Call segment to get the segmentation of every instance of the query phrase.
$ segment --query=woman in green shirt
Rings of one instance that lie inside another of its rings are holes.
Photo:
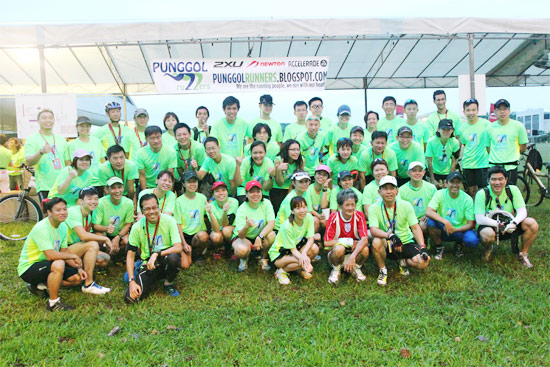
[[[260,140],[256,140],[251,145],[249,155],[244,158],[240,168],[242,180],[244,182],[248,182],[252,180],[256,180],[262,184],[263,194],[264,198],[269,198],[269,191],[272,187],[275,174],[275,170],[272,160],[266,156],[266,146],[264,142]],[[245,196],[244,186],[240,185],[237,189],[237,198],[240,203],[244,202]]]
[[[10,138],[8,141],[8,146],[12,153],[11,162],[8,168],[10,186],[10,190],[21,190],[23,185],[23,170],[20,168],[25,161],[24,151],[18,138]]]
[[[177,145],[177,141],[175,137],[175,134],[173,129],[176,124],[179,123],[179,119],[177,115],[173,112],[167,112],[164,117],[163,122],[166,131],[162,135],[162,144],[169,147],[173,148]]]
[[[275,142],[271,140],[272,134],[271,129],[269,125],[264,123],[259,123],[254,126],[252,133],[254,141],[262,141],[266,146],[266,155],[269,159],[273,161],[277,157],[280,152],[280,146]],[[250,143],[244,147],[244,156],[250,156],[252,147]]]
[[[91,186],[94,178],[89,169],[91,164],[92,157],[89,151],[82,149],[78,149],[74,152],[72,162],[70,167],[62,169],[49,193],[49,198],[57,197],[61,197],[65,199],[67,203],[67,207],[71,207],[77,205],[79,194],[83,188]]]
[[[308,212],[306,200],[301,196],[297,196],[291,199],[290,206],[292,212],[286,221],[282,224],[281,229],[278,233],[274,242],[269,251],[270,260],[278,270],[274,273],[280,284],[286,285],[290,283],[289,272],[301,270],[301,275],[306,279],[311,279],[313,268],[311,260],[316,257],[319,252],[319,248],[314,242],[314,238],[313,217]]]
[[[451,172],[455,171],[457,161],[460,151],[460,144],[454,136],[454,128],[451,119],[444,119],[439,122],[437,134],[428,141],[425,156],[430,178],[433,184],[439,189],[447,187],[447,175]]]
[[[363,191],[362,198],[363,212],[365,213],[365,217],[368,218],[368,209],[373,203],[381,198],[378,192],[379,188],[379,183],[380,179],[388,175],[389,173],[388,163],[382,158],[376,158],[371,164],[371,171],[375,179],[366,185]]]
[[[304,160],[301,153],[300,143],[292,138],[283,143],[280,154],[274,161],[276,170],[274,186],[270,191],[270,200],[276,213],[279,209],[280,205],[290,190],[291,184],[291,177],[295,170],[304,168]]]
[[[353,181],[357,180],[358,171],[358,160],[352,154],[352,146],[353,144],[350,138],[340,138],[337,142],[336,150],[337,152],[329,158],[328,165],[332,172],[340,172],[346,170],[356,174]],[[338,176],[333,174],[333,185],[338,185]]]
[[[168,170],[160,172],[157,176],[155,188],[146,189],[141,191],[138,198],[138,202],[144,194],[152,194],[156,196],[158,200],[159,210],[161,214],[173,215],[175,209],[176,199],[176,194],[172,191],[174,186],[175,179],[173,173]],[[143,215],[140,208],[138,206],[138,211],[139,215],[136,221],[140,220]]]
[[[236,213],[239,206],[238,200],[228,196],[229,194],[227,186],[223,181],[217,181],[212,186],[213,196],[214,200],[210,203],[211,207],[211,211],[207,213],[212,229],[210,236],[210,240],[215,248],[220,250],[212,256],[216,259],[219,259],[224,251],[223,245],[230,243],[233,236],[234,227]]]

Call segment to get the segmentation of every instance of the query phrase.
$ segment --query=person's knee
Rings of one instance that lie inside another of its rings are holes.
[[[308,256],[310,257],[314,257],[318,255],[319,253],[319,248],[314,242],[308,252]]]
[[[220,232],[212,232],[210,235],[210,241],[215,244],[221,244],[223,241],[223,234]]]
[[[479,234],[480,236],[481,242],[486,243],[484,244],[490,243],[495,241],[495,233],[493,229],[488,227],[482,229]]]
[[[202,232],[197,233],[197,236],[196,234],[198,241],[202,244],[207,243],[209,239],[208,233],[204,231],[200,231]]]
[[[86,243],[86,251],[91,251],[98,252],[99,250],[99,243],[96,241],[90,241]]]
[[[236,244],[234,247],[234,251],[235,255],[239,258],[243,258],[247,256],[250,252],[250,247],[245,244]]]
[[[168,254],[166,258],[167,265],[170,267],[177,268],[181,266],[181,258],[180,254]]]
[[[360,253],[365,259],[368,258],[370,251],[369,252],[369,247],[367,246],[365,246],[361,251]]]
[[[537,233],[539,229],[539,226],[535,219],[529,217],[525,219],[524,222],[527,228],[525,229],[533,233]]]
[[[269,242],[272,243],[274,242],[276,237],[276,233],[273,231],[271,231],[266,237]]]
[[[345,247],[343,246],[338,245],[334,247],[331,252],[333,257],[343,257],[345,254]]]
[[[379,253],[385,250],[385,247],[384,240],[380,238],[376,237],[372,239],[372,246],[373,252]]]
[[[224,227],[222,230],[223,238],[227,240],[231,238],[233,234],[233,227],[231,226],[227,226],[229,227]]]
[[[54,261],[53,261],[50,268],[52,272],[61,273],[63,273],[65,269],[65,261],[61,260],[56,260]]]

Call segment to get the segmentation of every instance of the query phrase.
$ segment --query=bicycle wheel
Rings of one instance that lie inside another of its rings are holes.
[[[530,188],[525,178],[519,175],[518,176],[516,186],[517,186],[521,193],[525,203],[527,205],[530,198]]]
[[[36,223],[38,223],[42,218],[42,212],[40,207],[35,201],[28,197],[23,197],[22,202],[18,194],[13,194],[0,199],[0,237],[5,240],[9,240],[13,241],[26,239],[28,235]]]

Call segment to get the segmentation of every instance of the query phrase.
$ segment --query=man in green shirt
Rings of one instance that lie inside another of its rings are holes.
[[[191,170],[198,171],[202,165],[206,157],[204,146],[200,143],[191,139],[191,130],[187,124],[183,123],[179,123],[174,126],[175,137],[178,143],[175,147],[177,155],[177,176],[181,177],[184,171]]]
[[[413,140],[413,130],[407,125],[406,125],[399,128],[397,135],[397,141],[391,144],[390,147],[395,153],[398,164],[397,179],[399,187],[401,186],[410,180],[408,173],[408,169],[410,162],[417,161],[421,162],[425,161],[424,151],[422,145]]]
[[[156,280],[164,279],[164,289],[171,297],[180,295],[173,283],[180,269],[182,245],[176,222],[172,216],[160,213],[157,198],[152,194],[146,194],[140,198],[139,205],[144,216],[132,226],[127,251],[126,267],[129,278],[129,284],[124,297],[125,303],[133,303],[141,300],[148,296]],[[143,262],[136,275],[135,270],[135,256],[139,249],[140,257]]]
[[[456,256],[459,257],[463,256],[463,247],[474,248],[479,244],[479,239],[474,230],[475,223],[474,219],[473,202],[472,198],[461,189],[461,185],[464,180],[461,174],[455,171],[450,173],[447,178],[447,187],[436,192],[430,201],[426,210],[426,216],[429,218],[427,223],[429,235],[436,246],[436,251],[435,260],[442,260],[445,249],[442,242],[454,242],[457,244],[456,251]]]
[[[433,101],[437,108],[438,109],[428,117],[426,121],[427,126],[430,128],[431,132],[430,131],[431,136],[435,135],[438,129],[438,125],[441,120],[446,119],[451,120],[456,131],[458,131],[461,125],[461,120],[460,116],[456,113],[447,109],[446,104],[446,93],[442,90],[436,90],[433,94]]]
[[[197,107],[195,115],[197,119],[197,126],[192,129],[192,139],[197,142],[203,145],[206,138],[210,136],[211,128],[207,122],[210,116],[208,108],[204,106]]]
[[[295,123],[291,123],[285,127],[283,141],[291,139],[295,139],[296,140],[299,135],[307,130],[306,128],[307,106],[306,101],[297,101],[294,105],[294,114],[297,119]]]
[[[388,96],[383,99],[382,109],[385,111],[385,116],[381,118],[377,125],[377,131],[385,131],[387,134],[388,144],[394,143],[395,139],[396,133],[400,127],[406,124],[405,120],[395,114],[396,108],[397,107],[395,98],[392,96]]]
[[[462,156],[461,164],[470,196],[474,197],[479,187],[480,188],[487,185],[488,153],[485,148],[488,144],[488,136],[487,131],[491,123],[488,120],[478,117],[478,100],[471,98],[463,102],[464,112],[468,122],[462,124],[457,134],[464,145]]]
[[[428,141],[425,154],[426,160],[431,181],[439,188],[446,188],[446,178],[449,173],[455,171],[456,165],[460,152],[460,144],[453,134],[454,130],[452,121],[448,119],[444,119],[439,122],[437,134]]]
[[[147,110],[139,108],[135,110],[134,116],[135,126],[130,136],[130,152],[129,156],[131,160],[135,160],[138,152],[141,148],[147,145],[147,142],[145,136],[145,130],[149,121],[149,116]]]
[[[218,139],[221,148],[221,152],[232,157],[242,157],[243,155],[244,141],[248,132],[248,125],[245,120],[237,117],[237,114],[240,108],[240,104],[239,100],[232,96],[225,98],[222,105],[225,116],[214,124],[211,131],[210,137],[214,137]]]
[[[306,132],[300,134],[296,139],[300,145],[301,153],[305,161],[304,166],[304,170],[308,172],[313,177],[316,168],[321,161],[324,150],[325,152],[326,141],[326,137],[325,133],[319,131],[320,127],[320,122],[318,117],[314,115],[310,115],[307,119],[306,124]]]
[[[121,106],[118,102],[114,101],[106,104],[105,109],[106,114],[110,121],[108,124],[104,125],[95,131],[93,135],[101,141],[105,150],[114,145],[121,145],[124,149],[128,157],[131,146],[131,137],[132,133],[128,127],[120,123],[121,115]]]
[[[270,127],[272,135],[272,140],[280,145],[282,144],[283,138],[282,128],[280,123],[276,121],[271,118],[271,114],[273,110],[273,105],[274,105],[272,96],[267,94],[261,96],[259,102],[259,106],[261,113],[260,117],[253,119],[248,125],[247,137],[253,138],[253,134],[252,134],[254,127],[257,123],[265,123]]]
[[[512,239],[512,252],[518,255],[518,260],[527,268],[533,267],[528,258],[528,252],[537,237],[539,226],[535,219],[528,217],[525,203],[519,189],[513,185],[507,186],[506,170],[498,165],[488,169],[489,185],[478,191],[475,198],[475,218],[478,225],[478,232],[481,242],[486,248],[484,256],[485,261],[489,261],[495,240],[498,246],[500,240]],[[518,247],[517,239],[521,236],[522,245],[521,252]]]
[[[349,122],[351,115],[351,110],[348,105],[341,105],[338,109],[337,115],[338,119],[338,123],[331,128],[328,132],[326,140],[326,143],[329,147],[329,153],[332,157],[332,154],[336,153],[337,147],[337,143],[340,138],[350,138],[350,132],[352,127]]]
[[[327,118],[322,116],[323,108],[323,100],[319,97],[313,97],[308,102],[310,113],[318,117],[320,121],[320,131],[326,133],[334,126],[331,120]]]
[[[210,173],[213,177],[215,181],[222,181],[230,188],[230,193],[235,196],[236,189],[242,182],[240,167],[242,163],[242,157],[236,157],[235,159],[230,155],[221,153],[221,150],[217,138],[211,136],[206,139],[204,144],[207,157],[205,160],[198,173],[199,180],[203,180],[207,173]]]
[[[108,161],[99,166],[98,181],[99,186],[106,186],[108,179],[115,176],[122,179],[124,188],[124,195],[135,202],[135,180],[139,178],[139,172],[137,166],[133,161],[126,159],[125,150],[119,145],[112,145],[107,151],[107,157]],[[106,187],[105,189],[105,194],[108,194]]]
[[[379,269],[378,285],[387,285],[387,269],[385,263],[387,257],[394,260],[398,261],[401,275],[408,276],[407,264],[422,270],[429,265],[430,258],[427,253],[424,238],[411,204],[396,197],[398,190],[396,178],[392,176],[386,176],[379,181],[379,194],[382,198],[381,202],[369,207],[368,213],[370,233],[373,237],[372,246],[372,251]]]
[[[398,168],[397,159],[395,153],[392,149],[386,149],[388,136],[386,132],[378,130],[372,133],[372,139],[371,144],[372,146],[364,150],[358,162],[358,169],[361,183],[361,187],[363,187],[374,179],[370,166],[375,159],[381,158],[388,163],[389,174],[395,177]]]
[[[161,171],[168,170],[174,174],[174,171],[177,166],[177,158],[175,150],[171,147],[163,145],[162,140],[162,130],[157,126],[150,126],[146,128],[145,133],[147,145],[139,150],[136,159],[136,163],[139,170],[139,177],[141,189],[152,188],[156,187],[156,178]]]
[[[524,125],[518,121],[510,119],[510,103],[504,99],[499,99],[494,106],[498,121],[489,125],[488,129],[489,143],[487,148],[489,152],[489,164],[492,166],[497,165],[504,166],[507,172],[508,184],[515,185],[517,181],[517,171],[520,155],[526,150],[528,141],[527,133]]]
[[[417,102],[413,99],[410,99],[405,102],[404,107],[404,112],[407,118],[404,126],[408,126],[412,130],[413,140],[418,143],[422,146],[423,150],[425,150],[427,142],[431,136],[430,129],[424,122],[419,122],[417,118],[418,108]]]

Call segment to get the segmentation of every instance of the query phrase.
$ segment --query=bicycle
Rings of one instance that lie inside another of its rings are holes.
[[[518,169],[518,181],[523,180],[525,187],[520,187],[520,190],[527,190],[527,199],[524,198],[527,206],[539,206],[545,198],[549,198],[550,194],[548,188],[550,185],[550,162],[543,162],[540,153],[535,149],[536,143],[530,143],[520,157],[520,164],[522,167]],[[534,203],[528,203],[530,196],[530,187],[534,182],[538,187],[538,195]],[[540,178],[546,177],[547,186],[545,185]],[[542,167],[546,167],[546,172],[541,171]]]
[[[0,239],[11,241],[16,241],[25,240],[32,229],[43,217],[42,211],[40,205],[30,197],[29,193],[34,186],[34,171],[25,164],[20,167],[31,173],[31,178],[27,187],[18,193],[8,195],[0,199]]]

